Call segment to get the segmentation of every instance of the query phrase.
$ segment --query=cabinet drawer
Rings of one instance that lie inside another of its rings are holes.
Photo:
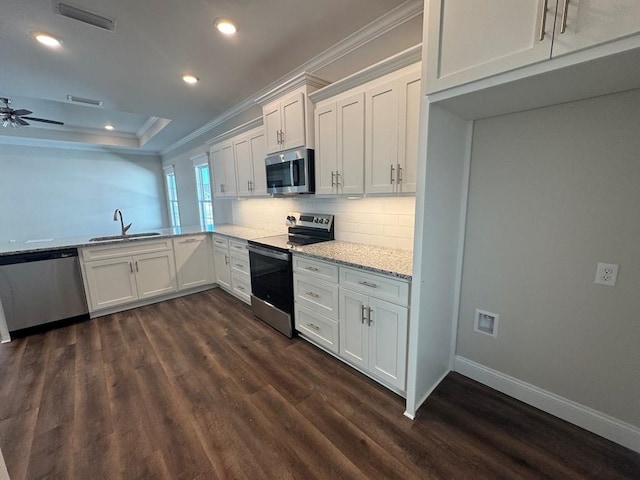
[[[207,236],[203,234],[202,235],[184,236],[177,237],[173,239],[174,249],[178,245],[192,244],[202,242],[206,242]]]
[[[234,295],[235,295],[243,301],[248,304],[250,304],[250,300],[251,288],[250,278],[248,274],[237,271],[232,271],[231,278],[231,289]]]
[[[250,268],[249,263],[248,256],[240,254],[240,255],[232,251],[230,257],[230,261],[231,267],[233,271],[237,271],[245,273],[248,275],[250,272]]]
[[[229,246],[231,253],[243,254],[248,257],[247,243],[246,241],[234,240],[229,240]]]
[[[299,273],[294,274],[294,293],[296,302],[314,312],[319,313],[336,320],[338,319],[339,306],[338,293],[338,285],[333,284],[319,280],[311,276],[307,276]]]
[[[293,271],[303,273],[333,283],[337,284],[339,279],[338,272],[338,266],[335,264],[325,262],[298,255],[293,255]]]
[[[361,270],[344,267],[340,267],[340,286],[346,288],[397,304],[405,306],[408,306],[409,296],[409,284],[404,281],[390,277],[365,272]]]
[[[85,261],[92,261],[148,253],[171,250],[172,248],[172,239],[161,239],[149,241],[123,241],[122,243],[99,246],[82,248],[82,259]]]
[[[339,326],[338,322],[311,311],[299,305],[296,305],[295,312],[295,326],[298,331],[325,348],[335,353],[339,353]]]
[[[226,237],[218,235],[213,235],[212,238],[214,246],[226,249],[229,247],[229,239]]]

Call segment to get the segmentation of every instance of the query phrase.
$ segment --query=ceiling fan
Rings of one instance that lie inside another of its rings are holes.
[[[3,127],[18,127],[31,125],[26,120],[59,125],[64,125],[62,122],[51,120],[27,116],[33,113],[31,110],[21,109],[16,110],[9,107],[12,102],[11,99],[0,97],[0,103],[4,103],[4,106],[0,106],[0,115]]]

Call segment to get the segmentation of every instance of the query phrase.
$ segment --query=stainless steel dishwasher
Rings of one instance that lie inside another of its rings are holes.
[[[53,322],[64,320],[74,321],[89,317],[80,268],[77,249],[66,249],[42,252],[23,253],[0,256],[0,300],[9,332],[22,333],[29,333],[32,328]]]

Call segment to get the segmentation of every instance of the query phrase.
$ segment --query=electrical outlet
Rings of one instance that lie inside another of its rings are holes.
[[[615,264],[598,263],[597,268],[595,282],[597,284],[609,286],[615,286],[617,279],[618,272],[619,266]]]

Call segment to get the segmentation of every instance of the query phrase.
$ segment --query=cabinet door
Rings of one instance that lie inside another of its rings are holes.
[[[221,145],[216,145],[211,148],[210,155],[210,169],[213,173],[214,195],[216,197],[220,197],[224,196],[224,192],[225,176]]]
[[[401,390],[405,390],[407,338],[407,320],[408,312],[407,308],[398,306],[375,298],[369,298],[369,361],[368,370],[375,376]]]
[[[136,284],[139,298],[142,299],[152,297],[177,291],[177,286],[174,255],[172,251],[167,252],[155,253],[134,256],[133,258],[136,274]]]
[[[579,1],[559,0],[556,27],[553,43],[552,56],[554,57],[574,51],[640,32],[640,2],[636,0],[599,0]],[[565,21],[563,29],[563,17]]]
[[[337,102],[337,136],[339,167],[339,174],[336,181],[338,185],[338,192],[346,194],[360,194],[364,192],[364,145],[365,139],[364,128],[365,122],[364,91]]]
[[[198,236],[196,237],[181,237],[174,239],[174,249],[178,283],[178,289],[181,290],[208,284],[212,282],[210,272],[210,248],[207,236]]]
[[[260,129],[253,133],[249,134],[249,140],[251,153],[253,178],[252,189],[252,195],[267,195],[267,185],[265,164],[266,152],[266,137],[263,129]]]
[[[283,145],[282,146],[285,150],[294,148],[304,146],[306,142],[305,128],[305,108],[304,101],[305,97],[302,92],[298,92],[287,97],[281,101],[281,115],[283,138],[282,137]]]
[[[426,83],[427,93],[431,93],[550,58],[554,23],[557,0],[429,0],[424,13],[428,15]]]
[[[340,303],[339,315],[340,355],[350,362],[364,369],[368,369],[368,350],[369,346],[368,339],[368,327],[364,316],[366,312],[368,298],[364,295],[346,290],[340,289],[339,297]]]
[[[366,93],[367,108],[366,112],[365,177],[365,192],[370,193],[391,193],[395,191],[395,187],[398,152],[398,83],[394,81],[369,89]]]
[[[87,283],[88,285],[91,311],[95,311],[109,307],[128,303],[138,300],[138,295],[136,286],[133,261],[131,257],[120,258],[89,262],[84,264]]]
[[[235,160],[237,169],[237,196],[251,196],[252,192],[251,187],[251,183],[253,180],[253,164],[251,154],[251,146],[248,136],[242,136],[235,139],[233,143],[234,147]]]
[[[224,166],[224,176],[225,180],[223,193],[225,197],[232,197],[237,195],[235,160],[234,151],[232,142],[229,142],[221,146],[222,154],[222,162]]]
[[[399,141],[398,154],[397,188],[398,192],[416,192],[417,174],[417,166],[419,127],[419,118],[421,94],[421,80],[419,71],[403,76],[399,81],[399,120],[398,124],[399,130],[398,137]]]
[[[282,127],[280,104],[280,102],[274,102],[263,107],[263,122],[265,130],[267,153],[269,154],[279,152],[282,148],[280,141],[280,131]]]
[[[228,249],[224,249],[214,248],[214,259],[216,278],[216,282],[222,287],[229,289],[231,288],[231,281],[230,258]]]
[[[315,108],[315,136],[316,140],[315,159],[316,195],[331,194],[337,193],[335,186],[335,173],[338,169],[337,142],[337,127],[336,106],[335,102]]]

